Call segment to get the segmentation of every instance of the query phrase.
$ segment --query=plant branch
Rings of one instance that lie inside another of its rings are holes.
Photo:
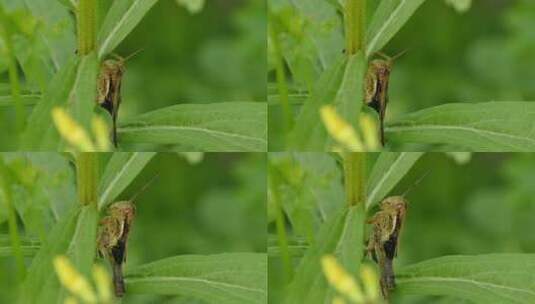
[[[80,56],[85,56],[92,52],[96,47],[96,20],[97,0],[80,0],[78,4],[77,11],[77,19],[78,41],[78,51]]]
[[[82,205],[97,204],[97,194],[98,172],[98,153],[82,152],[84,153],[78,153],[76,157],[77,179],[78,197],[79,201]]]
[[[8,223],[11,246],[16,262],[19,280],[23,281],[26,274],[26,270],[21,244],[17,223],[17,217],[12,203],[12,199],[11,186],[9,181],[9,177],[7,172],[7,168],[1,155],[0,156],[0,190],[3,195],[5,203],[8,214]]]
[[[276,214],[276,228],[278,237],[278,241],[284,270],[285,270],[285,281],[290,282],[293,276],[293,267],[288,248],[288,243],[285,220],[283,211],[280,202],[280,197],[276,186],[279,177],[275,171],[270,167],[269,171],[268,180],[269,189],[271,196],[271,200],[273,203]]]
[[[346,0],[345,3],[344,15],[345,27],[346,50],[346,54],[351,55],[355,54],[359,51],[365,49],[365,38],[366,26],[365,22],[366,10],[366,0]]]
[[[270,25],[269,28],[270,41],[273,47],[275,60],[276,60],[276,77],[279,99],[285,120],[285,124],[284,126],[286,131],[291,130],[293,123],[293,119],[289,103],[288,88],[286,82],[286,77],[284,63],[282,53],[280,47],[280,41],[275,29],[275,25]]]
[[[346,202],[348,206],[354,206],[358,204],[363,204],[366,200],[365,177],[366,157],[366,153],[344,153],[344,179],[346,195]]]
[[[10,26],[8,23],[7,16],[2,5],[0,5],[0,21],[3,29],[0,29],[0,34],[4,40],[5,46],[7,53],[7,59],[9,79],[10,82],[12,99],[15,105],[16,128],[19,132],[23,130],[25,122],[25,113],[20,94],[20,87],[18,71],[16,60],[13,50],[13,44]]]

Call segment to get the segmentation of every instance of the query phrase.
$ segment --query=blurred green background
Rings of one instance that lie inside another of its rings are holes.
[[[266,208],[265,155],[260,153],[220,153],[194,154],[158,153],[128,188],[116,200],[130,199],[141,188],[157,174],[156,180],[136,200],[137,214],[128,243],[128,260],[125,267],[146,263],[167,257],[185,254],[213,254],[229,252],[266,252]],[[50,153],[2,154],[13,180],[14,202],[18,213],[23,235],[39,240],[46,237],[52,224],[68,210],[76,201],[74,178],[74,169],[62,155]],[[1,257],[0,262],[0,303],[12,303],[16,294],[16,269],[13,257]],[[181,298],[146,296],[127,296],[124,303],[203,303]],[[8,230],[5,211],[5,202],[0,194],[0,236],[6,240]],[[103,168],[110,154],[101,154],[101,163]]]
[[[409,189],[406,197],[409,202],[407,217],[401,238],[399,255],[395,262],[396,267],[446,255],[500,253],[529,253],[535,251],[535,236],[533,232],[535,220],[535,191],[534,185],[535,153],[514,153],[510,154],[496,153],[426,153],[415,165],[389,195],[401,195]],[[286,177],[291,177],[291,183],[285,186],[288,190],[281,194],[287,199],[291,198],[291,189],[306,187],[300,196],[300,206],[312,206],[314,212],[319,213],[313,206],[317,205],[324,206],[330,205],[339,209],[344,204],[341,175],[333,158],[327,154],[304,153],[288,154],[280,153],[276,159],[270,155],[270,164],[278,163],[277,168],[283,168]],[[270,303],[279,303],[284,284],[284,276],[280,259],[270,254],[269,273]],[[402,296],[398,295],[392,303],[460,303],[455,299]],[[270,253],[277,246],[274,214],[268,219]],[[307,237],[290,228],[291,241],[297,239],[303,244]],[[369,154],[368,166],[373,165],[376,154]],[[293,166],[283,165],[285,159],[292,159]],[[300,259],[295,258],[293,262],[297,263]],[[342,191],[338,196],[334,194]]]
[[[266,26],[265,1],[249,0],[215,0],[203,1],[205,6],[198,12],[191,12],[181,5],[182,0],[160,0],[149,12],[114,52],[125,57],[137,51],[142,50],[127,62],[127,69],[123,84],[123,102],[120,108],[120,117],[126,118],[152,110],[180,103],[213,103],[229,101],[266,101]],[[64,62],[75,53],[75,38],[74,15],[63,3],[68,0],[0,0],[0,3],[18,24],[12,27],[15,52],[18,60],[24,64],[18,66],[24,94],[38,94],[48,83],[54,73],[54,66],[49,57],[50,44],[59,46],[57,62]],[[6,151],[15,149],[15,126],[14,107],[0,104],[0,148]],[[0,37],[0,101],[10,101],[5,45]],[[98,0],[100,7],[101,22],[112,1]],[[28,106],[27,113],[32,109]]]
[[[396,62],[393,70],[390,93],[389,115],[393,117],[409,112],[445,103],[456,102],[514,101],[535,100],[535,87],[531,84],[535,76],[535,59],[532,55],[535,51],[535,2],[528,0],[473,0],[471,9],[464,13],[459,13],[441,1],[426,1],[394,39],[389,43],[385,52],[393,55],[407,48],[408,52]]]
[[[382,52],[393,56],[407,49],[405,54],[395,62],[389,88],[390,102],[388,107],[386,121],[410,112],[446,103],[457,102],[515,101],[535,101],[535,87],[532,82],[535,77],[535,12],[535,2],[530,0],[472,0],[472,6],[465,12],[460,12],[447,4],[447,0],[427,0],[416,12],[388,44]],[[284,22],[299,36],[300,28],[313,27],[308,22],[323,21],[316,28],[317,47],[323,49],[325,65],[333,62],[343,51],[341,15],[336,13],[334,7],[328,4],[338,1],[325,1],[324,8],[320,11],[310,7],[303,9],[310,12],[310,16],[294,15],[286,10],[282,15],[282,19],[292,17]],[[284,145],[283,136],[283,117],[278,101],[273,98],[274,105],[270,105],[270,151],[281,151]],[[303,62],[314,47],[308,46],[304,43],[293,45],[292,40],[282,37],[281,44],[296,53]],[[303,77],[297,78],[289,76],[290,88],[308,90]],[[274,84],[275,80],[273,52],[269,51],[269,82]],[[279,9],[290,2],[286,0],[271,0],[272,6]],[[369,0],[368,5],[370,16],[379,1]],[[270,96],[278,94],[273,84]],[[315,70],[313,66],[307,65],[303,70]]]

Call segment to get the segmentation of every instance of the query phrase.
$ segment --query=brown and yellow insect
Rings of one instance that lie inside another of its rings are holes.
[[[116,202],[110,205],[107,211],[107,215],[101,219],[99,232],[97,238],[97,248],[99,256],[106,259],[110,262],[112,269],[115,294],[118,297],[122,297],[125,292],[125,288],[122,270],[122,266],[126,261],[127,243],[128,237],[132,227],[136,212],[136,208],[134,204],[134,199],[145,190],[148,186],[156,177],[156,176],[146,184],[129,200]]]
[[[106,60],[102,63],[100,73],[98,79],[97,102],[100,106],[108,111],[112,117],[112,140],[115,147],[117,147],[117,137],[116,124],[117,116],[121,100],[121,90],[122,78],[125,71],[125,61],[121,58],[113,59]]]
[[[136,210],[135,205],[130,201],[121,201],[113,204],[108,208],[108,215],[103,218],[100,223],[100,230],[98,235],[97,244],[98,252],[101,257],[108,259],[112,267],[114,287],[115,293],[117,297],[123,297],[125,290],[124,281],[122,271],[122,266],[126,259],[126,251],[128,236],[132,226]]]
[[[125,58],[117,55],[112,55],[116,58],[105,60],[101,65],[97,86],[97,104],[108,111],[112,117],[112,140],[115,147],[117,147],[117,117],[120,105],[122,101],[121,92],[122,80],[126,69],[125,66],[126,61],[138,53],[138,51]]]
[[[372,229],[368,243],[367,249],[368,253],[379,266],[381,276],[380,283],[382,295],[385,299],[389,298],[390,291],[395,288],[395,275],[393,267],[393,259],[397,256],[397,252],[399,247],[399,237],[405,219],[407,208],[407,201],[401,196],[395,196],[384,199],[381,203],[380,210],[367,222],[372,224]]]
[[[386,112],[386,108],[389,101],[388,91],[390,76],[394,60],[404,54],[403,52],[393,57],[389,57],[381,53],[377,53],[384,58],[372,60],[369,64],[364,83],[364,100],[365,104],[373,108],[378,112],[380,121],[380,135],[381,143],[384,147],[385,142],[384,131],[384,119]]]

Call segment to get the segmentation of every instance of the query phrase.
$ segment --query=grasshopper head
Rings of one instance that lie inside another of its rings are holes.
[[[135,215],[136,209],[134,204],[130,201],[121,201],[114,203],[109,207],[108,211],[111,216],[115,218],[125,218],[128,222],[132,222],[133,219]]]
[[[394,211],[399,214],[403,214],[406,212],[407,206],[407,201],[401,196],[394,196],[386,198],[382,201],[381,205],[381,209],[387,211]]]
[[[370,64],[369,69],[378,77],[384,79],[389,77],[392,67],[392,62],[388,60],[380,59],[375,59],[370,62]]]
[[[108,73],[108,74],[119,75],[123,75],[125,71],[125,64],[124,59],[120,58],[116,58],[118,59],[111,59],[105,60],[102,64],[102,70]]]

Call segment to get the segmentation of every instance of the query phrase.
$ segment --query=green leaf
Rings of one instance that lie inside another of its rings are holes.
[[[30,238],[25,238],[21,236],[21,246],[22,254],[27,257],[34,256],[40,249],[41,245],[38,239]],[[0,234],[0,257],[6,257],[13,256],[13,250],[11,245],[11,241],[9,235],[5,234]]]
[[[41,95],[37,94],[22,94],[20,97],[21,103],[26,106],[32,106],[36,105],[41,98]],[[0,108],[5,107],[14,107],[15,103],[13,102],[12,97],[11,95],[3,95],[1,96],[0,97]]]
[[[44,50],[48,52],[53,66],[56,71],[61,69],[70,62],[70,58],[75,52],[76,47],[75,34],[75,27],[74,20],[71,16],[69,10],[57,1],[43,0],[23,0],[24,4],[31,12],[34,17],[41,21],[37,27],[40,34],[35,38],[44,41],[40,45],[44,46]]]
[[[345,56],[324,73],[318,82],[315,90],[306,102],[302,109],[300,114],[297,119],[294,129],[290,135],[290,142],[293,147],[300,150],[311,151],[324,151],[330,149],[329,145],[331,141],[323,124],[320,117],[320,110],[322,106],[329,104],[334,105],[337,111],[346,121],[350,123],[356,128],[356,124],[357,118],[362,106],[363,92],[362,79],[363,81],[365,67],[364,60],[361,52],[346,59]]]
[[[397,289],[400,293],[409,294],[438,295],[448,295],[473,301],[475,303],[535,303],[535,255],[531,254],[490,254],[486,255],[464,256],[450,256],[433,259],[402,268],[397,274]]]
[[[387,44],[415,12],[426,0],[383,0],[380,4],[373,16],[367,31],[367,41],[366,56],[368,57],[380,50]]]
[[[139,293],[169,295],[182,295],[200,299],[208,303],[220,304],[239,303],[255,303],[262,304],[267,302],[267,257],[265,253],[229,253],[205,256],[195,255],[187,255],[168,258],[126,270],[126,287],[129,293]]]
[[[75,229],[80,209],[76,208],[54,226],[47,239],[33,260],[27,276],[21,289],[19,303],[57,303],[60,295],[60,285],[53,267],[53,260],[57,255],[66,254],[71,242]]]
[[[288,246],[287,246],[290,257],[300,257],[304,256],[308,249],[309,245],[305,238],[293,237],[290,236],[288,240]],[[282,254],[282,250],[279,245],[279,240],[277,235],[269,235],[268,238],[268,242],[267,246],[269,258],[280,257]]]
[[[98,208],[101,209],[106,205],[110,203],[135,179],[156,153],[152,152],[116,152],[108,162],[104,171],[99,188]]]
[[[280,49],[292,76],[293,82],[299,86],[305,85],[308,89],[312,88],[319,75],[333,65],[342,52],[344,40],[342,30],[342,21],[335,8],[323,0],[306,0],[286,1],[277,0],[269,2],[269,26],[273,27],[273,31],[280,42]],[[268,39],[269,56],[267,61],[272,62],[278,52],[274,52],[272,41]]]
[[[316,53],[315,56],[324,70],[334,64],[336,58],[343,50],[344,41],[343,34],[338,30],[342,27],[342,22],[335,7],[323,0],[293,0],[292,3],[302,15],[305,23],[303,25],[304,39]]]
[[[104,20],[98,39],[100,47],[98,53],[98,57],[101,58],[113,51],[122,41],[137,25],[148,11],[155,5],[158,0],[115,0]]]
[[[39,250],[41,246],[35,245],[23,245],[19,248],[21,248],[22,255],[26,257],[31,257],[35,255]],[[0,245],[0,257],[12,257],[13,255],[13,251],[11,246],[9,245]]]
[[[367,198],[366,207],[369,208],[384,198],[396,185],[405,175],[415,163],[424,153],[418,152],[382,152],[376,162],[373,168],[368,181],[367,192]]]
[[[73,118],[87,131],[91,130],[91,119],[95,105],[97,88],[97,76],[99,67],[99,63],[95,52],[92,53],[82,58],[78,70],[73,90],[70,99],[73,103],[71,108]]]
[[[325,223],[319,233],[318,240],[315,245],[311,246],[301,261],[295,276],[290,285],[284,303],[292,304],[297,303],[317,304],[331,303],[333,294],[326,280],[321,267],[321,259],[324,255],[331,254],[335,255],[344,268],[354,275],[358,273],[364,250],[363,246],[364,222],[365,215],[361,204],[350,209],[344,209]]]
[[[34,108],[28,120],[29,122],[23,136],[23,148],[26,150],[56,150],[59,137],[59,135],[54,126],[52,119],[51,112],[54,107],[67,104],[75,84],[76,72],[79,61],[77,57],[73,56],[71,60],[65,65],[64,65],[51,82],[47,91],[40,102]]]
[[[254,151],[261,152],[266,151],[267,145],[267,103],[243,102],[224,102],[226,103],[202,104],[180,104],[146,113],[122,122],[118,130],[120,142],[168,144],[180,144],[187,151]]]
[[[387,138],[392,141],[437,144],[450,144],[463,147],[468,151],[491,151],[495,152],[508,151],[533,151],[535,147],[535,132],[531,131],[535,128],[533,116],[535,112],[535,102],[489,102],[485,103],[461,103],[447,104],[422,110],[402,117],[388,124],[385,130]]]
[[[86,277],[90,277],[91,272],[90,271],[94,261],[96,250],[96,239],[98,216],[98,212],[95,205],[89,205],[87,206],[83,206],[78,217],[77,224],[71,241],[67,252],[70,259],[76,269]]]

